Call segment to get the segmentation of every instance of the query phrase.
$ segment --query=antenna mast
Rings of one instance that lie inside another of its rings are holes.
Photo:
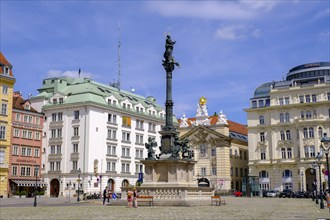
[[[121,71],[120,56],[120,51],[121,43],[120,39],[121,35],[120,30],[120,24],[119,22],[118,29],[118,72],[117,87],[120,92],[120,87],[121,75]]]

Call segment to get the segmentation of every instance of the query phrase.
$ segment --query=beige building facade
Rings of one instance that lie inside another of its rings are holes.
[[[326,188],[327,178],[325,170],[325,157],[320,146],[320,140],[325,134],[330,135],[329,127],[330,123],[329,117],[330,113],[330,62],[313,63],[305,64],[293,68],[287,73],[286,80],[266,83],[258,87],[250,101],[251,107],[245,110],[248,115],[248,135],[249,157],[249,175],[258,177],[258,182],[261,189],[266,190],[273,189],[281,191],[285,189],[290,189],[293,191],[313,191],[315,184],[315,178],[317,177],[317,184],[319,189],[320,180],[318,176],[319,168],[312,166],[316,159],[317,154],[320,153],[322,157],[321,172],[321,181],[324,190]],[[318,175],[313,175],[315,170]]]
[[[194,151],[194,160],[197,161],[194,168],[194,179],[199,186],[206,185],[210,186],[223,193],[232,193],[233,190],[242,190],[242,183],[243,177],[248,176],[248,165],[247,129],[244,125],[228,120],[225,115],[221,112],[217,115],[209,116],[207,111],[206,100],[203,96],[199,102],[197,109],[197,115],[193,118],[188,118],[184,115],[179,121],[179,126],[180,138],[185,138],[189,140],[189,144]]]

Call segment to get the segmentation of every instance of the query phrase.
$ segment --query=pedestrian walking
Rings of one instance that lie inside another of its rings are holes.
[[[127,193],[127,197],[128,207],[131,208],[132,208],[133,194],[132,189],[128,189]]]
[[[137,208],[138,204],[137,203],[137,199],[138,193],[137,195],[137,190],[135,187],[133,190],[133,207],[136,208]]]
[[[106,198],[108,197],[108,194],[107,190],[108,192],[107,188],[109,187],[106,186],[103,192],[103,205],[105,205]],[[108,200],[109,202],[109,199]]]

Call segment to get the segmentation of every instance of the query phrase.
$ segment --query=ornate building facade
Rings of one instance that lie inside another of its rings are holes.
[[[251,107],[245,110],[248,115],[249,168],[251,175],[259,177],[259,182],[260,188],[265,190],[272,189],[278,190],[289,189],[296,191],[301,190],[312,191],[315,177],[311,173],[312,165],[318,152],[322,153],[320,146],[320,140],[325,133],[330,134],[329,126],[330,122],[329,118],[330,112],[330,62],[314,63],[304,64],[293,68],[287,73],[286,80],[275,82],[271,82],[263,84],[256,89],[253,96],[250,101]],[[322,174],[321,181],[325,187],[327,176]],[[324,163],[320,166],[323,172],[325,167]],[[326,160],[323,154],[323,162]],[[319,183],[319,177],[316,181]]]
[[[12,66],[0,51],[0,92],[1,96],[0,103],[0,111],[1,109],[0,116],[0,198],[8,197],[9,191],[8,184],[9,162],[9,153],[11,141],[11,135],[12,127],[11,123],[12,119],[12,111],[11,111],[13,103],[12,104],[13,98],[13,88],[15,83],[15,79],[12,70]]]
[[[165,112],[163,108],[157,104],[154,97],[145,97],[94,81],[87,78],[78,78],[62,77],[45,79],[38,95],[31,98],[31,103],[34,108],[43,112],[45,117],[43,133],[42,168],[42,175],[44,180],[48,185],[46,192],[47,196],[69,196],[77,192],[78,188],[86,193],[101,192],[106,185],[111,191],[120,192],[121,186],[135,185],[139,174],[143,172],[143,165],[139,160],[147,158],[147,151],[144,146],[149,137],[160,143],[160,137],[159,132],[164,124]]]
[[[20,195],[24,194],[31,197],[35,192],[35,186],[44,187],[45,185],[40,179],[41,156],[42,148],[42,140],[43,120],[44,118],[42,113],[38,112],[32,107],[29,100],[25,100],[19,92],[14,92],[13,98],[12,119],[12,128],[11,143],[9,161],[9,195]],[[40,187],[38,191],[42,190]]]
[[[189,144],[194,151],[194,158],[197,162],[194,169],[194,176],[196,183],[208,185],[223,193],[231,193],[232,190],[242,190],[243,186],[243,177],[248,176],[248,152],[247,131],[246,126],[226,119],[226,115],[221,112],[213,116],[209,116],[207,111],[206,98],[202,97],[198,102],[196,115],[192,118],[187,118],[184,114],[181,119],[178,120],[179,126],[180,138],[185,138],[189,140]]]

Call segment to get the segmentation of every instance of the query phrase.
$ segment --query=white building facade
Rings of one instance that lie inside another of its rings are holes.
[[[78,78],[62,77],[60,78],[52,78],[43,80],[43,85],[37,96],[31,98],[31,103],[36,109],[41,110],[45,116],[43,135],[42,166],[42,174],[44,182],[49,183],[45,194],[52,197],[61,196],[71,196],[77,193],[78,188],[85,193],[101,193],[106,185],[112,192],[120,192],[121,186],[135,185],[138,179],[139,173],[143,173],[143,166],[140,160],[145,159],[147,155],[145,144],[150,136],[160,143],[160,137],[159,132],[164,124],[165,110],[157,104],[155,98],[151,97],[146,98],[139,95],[102,84],[86,78]]]
[[[321,182],[324,190],[326,188],[327,178],[325,174],[325,157],[320,146],[320,141],[324,134],[330,135],[329,127],[330,123],[329,117],[330,113],[330,62],[321,62],[305,64],[292,68],[287,74],[286,80],[266,83],[262,85],[255,90],[254,96],[250,101],[251,107],[245,110],[248,115],[248,135],[249,157],[249,175],[258,177],[259,185],[261,189],[266,190],[273,189],[281,191],[284,189],[290,189],[293,191],[313,191],[315,184],[315,175],[312,174],[315,170],[317,174],[317,186]],[[321,167],[322,176],[320,181],[318,175],[319,169],[314,170],[312,164],[316,161],[316,157],[319,152],[323,155]]]

